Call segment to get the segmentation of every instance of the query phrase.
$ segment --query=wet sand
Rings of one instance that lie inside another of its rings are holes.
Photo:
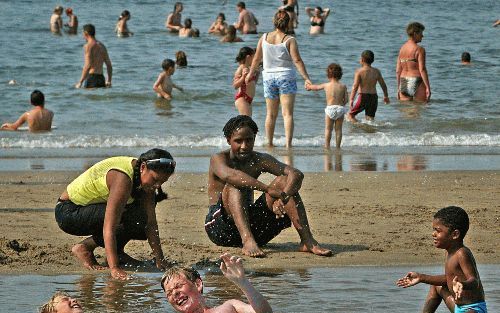
[[[472,250],[479,264],[499,264],[500,204],[500,171],[455,171],[450,172],[349,172],[307,173],[301,191],[314,235],[322,245],[334,251],[334,257],[321,257],[296,251],[299,239],[293,228],[287,229],[264,248],[268,257],[260,259],[245,258],[246,267],[252,269],[328,267],[360,265],[416,265],[443,264],[444,251],[432,247],[431,220],[436,210],[444,206],[453,205],[463,206],[469,214],[471,226],[465,242]],[[57,198],[71,180],[77,176],[77,172],[40,171],[36,172],[0,172],[0,274],[36,273],[53,274],[82,273],[87,272],[70,253],[71,246],[79,241],[78,237],[69,235],[60,230],[55,222],[53,210]],[[163,186],[171,198],[158,204],[157,215],[162,245],[166,256],[172,261],[188,265],[208,266],[224,251],[240,255],[240,249],[219,247],[211,243],[205,233],[203,225],[207,209],[206,174],[179,173]],[[133,241],[125,249],[130,255],[141,260],[152,259],[148,242]],[[98,262],[104,262],[104,249],[97,248]]]

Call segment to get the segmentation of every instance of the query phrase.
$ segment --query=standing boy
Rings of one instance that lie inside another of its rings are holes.
[[[156,81],[153,86],[153,90],[156,92],[158,97],[166,99],[171,101],[172,96],[172,92],[173,88],[179,89],[182,93],[183,89],[173,83],[171,77],[174,73],[176,68],[173,60],[169,59],[165,59],[162,63],[163,72],[160,73]]]
[[[83,26],[83,36],[87,43],[84,45],[84,64],[80,80],[75,86],[77,88],[83,87],[82,86],[85,81],[85,88],[92,88],[111,87],[112,73],[112,65],[108,55],[106,47],[100,42],[95,39],[95,27],[91,24],[87,24]],[[103,64],[106,64],[108,78],[106,82],[103,73]]]
[[[36,107],[22,114],[16,122],[12,123],[6,123],[1,126],[1,130],[17,130],[20,126],[26,122],[28,122],[29,131],[31,132],[50,131],[52,123],[53,116],[53,112],[49,110],[44,108],[44,94],[38,90],[34,90],[31,94],[31,104]]]
[[[389,102],[387,87],[381,73],[378,69],[372,67],[371,65],[374,61],[374,54],[371,50],[366,50],[361,54],[360,63],[362,67],[355,72],[354,81],[350,98],[350,110],[347,114],[347,119],[352,122],[357,122],[355,116],[364,110],[365,114],[367,120],[374,120],[374,119],[378,104],[378,97],[376,89],[376,83],[379,82],[384,94],[384,103],[388,104]],[[359,93],[358,97],[354,100],[357,93]]]
[[[304,175],[299,170],[280,162],[270,155],[253,151],[254,143],[258,128],[250,116],[240,115],[230,119],[226,124],[223,130],[230,149],[217,153],[211,157],[208,178],[209,212],[206,217],[205,224],[206,231],[211,241],[220,246],[242,247],[242,252],[246,255],[253,257],[262,257],[266,255],[259,246],[265,245],[284,229],[294,225],[300,237],[299,251],[312,253],[323,256],[328,256],[332,254],[331,250],[320,247],[310,230],[304,205],[298,192],[301,187]],[[277,177],[268,185],[257,179],[262,173],[269,173]],[[262,195],[254,202],[253,190],[263,191]]]
[[[460,313],[487,313],[485,298],[483,288],[472,252],[463,244],[463,240],[469,228],[469,219],[467,213],[460,207],[451,206],[439,210],[435,215],[432,223],[433,231],[432,235],[434,240],[435,247],[446,250],[445,274],[434,276],[411,272],[396,282],[398,286],[405,288],[421,283],[426,283],[431,285],[424,307],[423,312],[435,312],[443,299],[451,312]]]
[[[210,308],[203,296],[203,282],[198,272],[191,268],[184,268],[175,266],[168,269],[163,276],[161,281],[161,285],[168,301],[177,312],[186,313],[193,312],[244,313],[273,313],[272,308],[268,302],[253,286],[250,281],[246,278],[241,258],[224,253],[221,257],[222,260],[220,268],[225,277],[227,278],[240,288],[248,299],[249,304],[239,300],[231,299],[216,307]]]

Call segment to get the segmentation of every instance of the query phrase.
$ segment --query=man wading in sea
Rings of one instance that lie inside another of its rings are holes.
[[[83,26],[83,36],[87,42],[84,47],[84,65],[80,80],[74,87],[79,88],[85,83],[84,87],[87,88],[111,87],[112,73],[112,65],[105,46],[100,42],[95,39],[95,27],[91,24],[87,24]],[[108,78],[106,82],[103,73],[103,63],[106,64]]]
[[[300,237],[299,251],[312,253],[323,256],[331,256],[333,251],[320,247],[310,230],[304,205],[299,193],[304,175],[298,170],[280,162],[270,155],[253,151],[254,143],[258,128],[250,116],[240,115],[229,120],[223,130],[230,149],[217,153],[211,157],[208,177],[209,212],[206,217],[205,226],[206,231],[211,241],[220,246],[242,247],[242,252],[246,255],[253,257],[262,257],[266,255],[259,246],[265,245],[284,229],[294,225]],[[261,173],[269,173],[277,177],[269,185],[257,180]],[[254,203],[253,198],[253,190],[263,191],[262,195]]]

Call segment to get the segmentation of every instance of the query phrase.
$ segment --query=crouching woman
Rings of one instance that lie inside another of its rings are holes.
[[[161,269],[165,268],[163,251],[161,247],[155,210],[158,197],[165,198],[160,186],[167,181],[174,172],[176,163],[170,153],[161,149],[151,149],[138,158],[121,156],[108,158],[95,164],[69,184],[58,200],[55,210],[56,221],[61,229],[68,234],[79,236],[90,236],[74,246],[71,251],[83,264],[86,268],[99,270],[104,268],[98,264],[93,251],[99,246],[105,248],[107,263],[111,271],[112,278],[125,279],[129,278],[127,274],[120,266],[120,261],[125,262],[132,258],[123,252],[125,245],[131,240],[148,240],[156,260],[156,266]]]

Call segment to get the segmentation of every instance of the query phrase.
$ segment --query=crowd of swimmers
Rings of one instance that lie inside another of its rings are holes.
[[[325,147],[329,148],[333,130],[335,128],[335,147],[341,147],[343,118],[356,123],[356,115],[364,111],[368,120],[374,119],[378,103],[376,84],[382,88],[385,103],[390,103],[387,87],[380,71],[372,66],[375,56],[371,50],[362,51],[360,58],[360,68],[356,70],[350,94],[341,80],[343,73],[341,65],[332,62],[326,69],[327,83],[313,84],[301,59],[297,41],[292,35],[298,24],[298,0],[285,0],[273,18],[274,30],[261,36],[256,48],[242,47],[234,58],[238,64],[232,86],[237,90],[234,99],[239,115],[230,119],[222,130],[229,148],[211,156],[208,172],[208,193],[209,203],[204,227],[209,240],[219,246],[241,248],[242,254],[251,257],[265,257],[262,247],[286,228],[293,226],[299,235],[298,251],[327,257],[333,255],[332,251],[320,245],[313,236],[306,213],[306,205],[299,194],[304,176],[300,170],[279,161],[270,154],[253,151],[258,128],[252,117],[252,104],[258,79],[262,76],[267,111],[265,128],[268,144],[272,146],[276,119],[281,104],[285,127],[286,146],[291,148],[293,135],[293,110],[297,89],[296,72],[304,79],[304,89],[312,91],[324,90],[326,99],[325,116]],[[122,266],[132,259],[123,249],[130,240],[148,240],[158,269],[166,271],[160,283],[169,303],[179,312],[210,309],[202,295],[203,282],[199,273],[189,268],[173,267],[167,262],[162,250],[155,210],[157,203],[168,198],[162,187],[175,171],[176,162],[168,150],[150,149],[139,157],[121,156],[109,158],[95,164],[70,183],[58,198],[54,217],[61,230],[73,236],[89,236],[73,246],[72,252],[86,268],[96,270],[109,269],[114,279],[131,279]],[[434,312],[443,300],[450,310],[457,312],[486,312],[483,289],[472,252],[462,243],[469,226],[468,214],[460,207],[446,207],[436,213],[432,222],[434,245],[446,251],[445,275],[434,276],[411,272],[397,281],[397,285],[406,288],[422,282],[431,286],[424,308],[424,312]],[[404,101],[428,102],[432,94],[425,62],[425,49],[417,44],[423,40],[424,25],[414,21],[407,26],[408,41],[400,48],[396,66],[398,99]],[[112,64],[105,46],[95,38],[95,26],[86,23],[83,27],[85,61],[80,78],[75,87],[96,88],[112,86]],[[213,310],[224,312],[272,312],[271,306],[245,277],[241,258],[223,253],[221,267],[224,275],[241,289],[249,301],[229,300]],[[243,2],[237,2],[238,20],[234,25],[228,25],[222,12],[210,27],[209,33],[222,36],[221,41],[242,41],[236,34],[256,34],[259,21]],[[3,124],[2,129],[14,130],[27,121],[30,131],[46,131],[51,129],[53,113],[44,107],[46,97],[36,89],[31,96],[31,103],[35,108],[25,113],[14,123]],[[177,60],[165,59],[153,89],[159,97],[170,100],[173,89],[184,90],[171,80],[177,66],[187,66],[187,56],[179,50]],[[165,23],[167,29],[185,37],[194,37],[198,34],[189,17],[182,22],[183,3],[177,2]],[[82,306],[68,295],[58,293],[42,308],[42,312],[82,311]],[[310,34],[322,34],[331,9],[305,8],[311,22]],[[125,9],[117,20],[116,31],[118,36],[127,37],[133,35],[126,25],[132,14]],[[57,6],[50,20],[51,32],[61,33],[63,7]],[[78,21],[71,8],[66,8],[68,33],[77,33]],[[107,267],[99,265],[93,252],[98,246],[105,249]],[[263,172],[276,177],[269,184],[258,179]],[[461,62],[470,64],[470,54],[463,53]],[[263,192],[255,201],[254,191]],[[106,65],[107,78],[102,70]]]
[[[305,81],[304,89],[313,91],[324,90],[326,99],[325,116],[325,148],[330,148],[332,135],[335,129],[335,147],[340,148],[342,141],[342,127],[344,118],[351,122],[357,122],[356,115],[364,111],[366,121],[373,121],[378,107],[376,84],[379,83],[384,95],[384,103],[390,103],[385,82],[380,71],[372,66],[376,56],[371,50],[362,51],[360,60],[361,68],[356,70],[350,94],[346,90],[345,85],[340,82],[343,71],[340,64],[332,63],[327,66],[327,83],[316,85],[312,84],[299,52],[298,43],[292,35],[298,26],[299,5],[297,0],[284,0],[273,19],[275,30],[265,34],[260,39],[256,48],[242,47],[235,58],[238,65],[233,81],[233,86],[236,90],[234,102],[239,114],[252,116],[252,105],[259,76],[262,76],[266,106],[265,132],[268,146],[273,146],[275,125],[280,105],[285,127],[286,147],[291,147],[294,129],[293,114],[297,89],[296,72],[298,71]],[[405,28],[409,39],[401,47],[396,64],[397,100],[427,103],[431,97],[431,89],[426,66],[425,49],[418,44],[422,41],[425,28],[421,23],[413,22]],[[83,36],[86,41],[84,48],[85,61],[80,79],[74,86],[88,88],[111,87],[113,70],[111,61],[105,46],[95,38],[96,28],[91,24],[85,24],[83,28]],[[237,21],[231,25],[226,22],[225,15],[222,11],[208,29],[209,34],[221,36],[220,42],[240,42],[244,40],[236,34],[256,34],[259,21],[243,2],[239,2],[235,5],[239,15]],[[159,98],[172,99],[172,89],[184,90],[172,81],[171,77],[175,71],[175,67],[187,67],[187,55],[182,51],[177,51],[175,63],[172,59],[165,59],[162,63],[163,71],[153,85],[153,89]],[[173,11],[167,16],[165,24],[167,30],[182,37],[199,37],[199,30],[192,26],[192,21],[189,17],[182,21],[183,2],[175,2]],[[310,34],[315,35],[324,33],[325,23],[331,12],[330,8],[313,7],[304,8],[310,20]],[[15,123],[6,123],[2,125],[2,130],[15,130],[31,115],[30,120],[45,118],[43,123],[28,123],[29,131],[47,131],[51,129],[47,115],[32,114],[25,112]],[[129,10],[124,10],[119,17],[115,29],[118,36],[127,37],[133,35],[127,24],[131,17]],[[57,5],[50,19],[50,28],[53,33],[61,34],[63,27],[62,14],[64,9]],[[76,34],[78,30],[78,19],[71,8],[66,8],[68,20],[65,24],[68,34]],[[460,63],[467,65],[471,64],[471,56],[469,52],[463,52]],[[103,65],[107,66],[107,79],[103,74]]]

